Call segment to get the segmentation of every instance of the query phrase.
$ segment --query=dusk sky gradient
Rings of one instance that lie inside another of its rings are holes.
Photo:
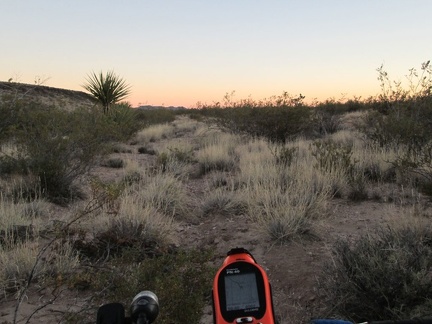
[[[411,67],[418,68],[432,57],[432,0],[237,0],[103,0],[0,0],[0,42],[1,52],[0,81],[6,81],[10,78],[25,83],[34,83],[35,79],[46,80],[43,85],[85,91],[81,86],[89,73],[112,70],[133,87],[128,101],[133,105],[168,105],[194,107],[198,101],[210,103],[221,100],[225,94],[235,91],[235,100],[250,97],[257,100],[280,94],[285,91],[293,95],[304,94],[308,100],[359,96],[366,97],[380,93],[377,69],[382,64],[393,80],[403,80]]]

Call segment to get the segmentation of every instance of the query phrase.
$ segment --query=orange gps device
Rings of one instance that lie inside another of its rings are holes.
[[[252,255],[245,248],[236,248],[230,250],[221,267],[216,274],[213,285],[213,314],[214,324],[235,324],[242,323],[265,324],[276,324],[275,320],[271,290],[271,286],[266,273],[262,267],[257,263]]]

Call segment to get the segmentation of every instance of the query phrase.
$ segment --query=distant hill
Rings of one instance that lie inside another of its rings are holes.
[[[38,85],[10,82],[0,82],[0,101],[3,96],[16,96],[19,98],[26,98],[33,101],[40,102],[44,104],[50,104],[62,107],[68,110],[72,110],[81,107],[94,107],[97,103],[91,95],[85,92]],[[169,109],[170,110],[183,110],[188,108],[181,106],[176,107],[172,106],[167,107],[161,106],[144,105],[137,107],[137,109],[144,110]]]
[[[96,103],[95,99],[89,94],[84,92],[51,87],[40,85],[36,85],[12,82],[0,82],[0,101],[3,96],[13,96],[38,102],[51,105],[62,106],[69,111],[81,107],[93,107]]]
[[[143,105],[138,107],[137,108],[137,109],[144,110],[155,110],[160,109],[177,110],[185,110],[188,108],[181,106],[168,106],[170,107],[161,106]]]

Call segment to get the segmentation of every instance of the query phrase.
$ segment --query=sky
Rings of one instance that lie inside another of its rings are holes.
[[[127,100],[133,105],[155,105],[195,107],[197,102],[208,103],[222,101],[225,94],[235,91],[234,100],[249,98],[257,100],[279,95],[286,91],[293,96],[304,95],[306,101],[360,97],[364,98],[381,93],[376,69],[383,65],[392,80],[403,80],[411,68],[418,68],[432,57],[432,0],[116,0],[0,0],[0,50],[0,81],[12,80],[24,83],[42,82],[46,86],[85,91],[82,87],[89,73],[113,71],[131,85],[132,91]]]

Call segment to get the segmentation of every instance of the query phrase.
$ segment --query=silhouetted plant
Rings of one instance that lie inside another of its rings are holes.
[[[83,88],[90,92],[98,101],[102,104],[104,113],[108,112],[111,105],[120,101],[127,97],[130,93],[131,87],[123,79],[118,76],[112,71],[108,71],[105,75],[101,72],[97,74],[93,72],[86,78],[87,83],[83,85]]]
[[[365,124],[362,130],[368,137],[382,147],[398,146],[403,145],[410,149],[421,149],[421,147],[432,139],[432,68],[429,61],[422,64],[420,74],[416,69],[412,68],[407,78],[408,84],[405,88],[400,81],[396,82],[390,81],[388,74],[383,68],[383,66],[377,69],[379,75],[378,78],[381,84],[382,94],[378,97],[381,104],[377,106],[377,111],[370,113],[365,120]]]

